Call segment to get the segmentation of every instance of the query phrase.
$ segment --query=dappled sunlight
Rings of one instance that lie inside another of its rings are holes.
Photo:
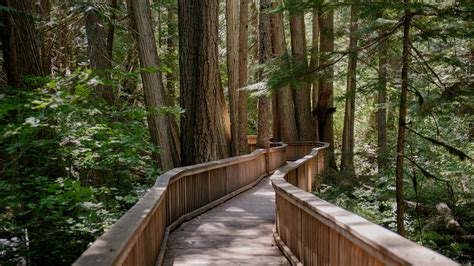
[[[184,223],[171,234],[168,243],[165,260],[165,265],[178,264],[217,264],[226,262],[235,263],[271,263],[284,264],[288,263],[276,246],[273,240],[272,231],[274,224],[275,211],[274,198],[275,194],[267,178],[261,181],[256,187],[233,198],[189,221]]]

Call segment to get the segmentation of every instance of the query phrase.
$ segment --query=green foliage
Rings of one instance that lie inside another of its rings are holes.
[[[56,77],[46,81],[38,79],[43,85],[34,90],[10,89],[3,91],[0,97],[0,174],[2,178],[0,182],[0,238],[10,243],[1,247],[0,265],[16,264],[22,260],[32,264],[61,265],[72,263],[88,245],[108,228],[129,208],[133,205],[152,183],[157,172],[150,154],[157,151],[149,141],[149,135],[146,124],[146,112],[143,107],[125,104],[118,107],[110,107],[97,95],[95,86],[107,81],[98,80],[89,70],[77,69],[73,74],[63,77]]]
[[[472,127],[474,119],[472,70],[474,9],[465,1],[414,2],[409,5],[392,2],[359,2],[359,29],[356,33],[359,38],[355,125],[355,162],[357,178],[350,178],[343,172],[333,174],[317,195],[390,229],[395,230],[395,154],[400,86],[401,56],[401,26],[406,8],[412,12],[410,66],[409,70],[408,127],[405,146],[404,184],[406,201],[418,205],[417,209],[408,206],[405,220],[409,238],[461,262],[473,262],[473,246],[471,240],[463,240],[463,236],[474,235],[472,206],[474,191],[474,181]],[[340,155],[345,103],[346,98],[355,96],[344,94],[347,80],[348,18],[348,9],[355,2],[307,1],[286,0],[275,12],[304,13],[318,9],[323,14],[331,9],[335,11],[334,31],[335,49],[327,61],[334,68],[334,104],[337,110],[334,114],[335,150],[336,156]],[[326,71],[327,65],[312,69],[288,55],[272,60],[264,69],[270,74],[268,85],[273,91],[288,85],[294,88],[310,83]],[[387,151],[385,155],[389,160],[389,167],[383,171],[377,170],[377,125],[375,113],[380,106],[375,105],[378,91],[378,46],[383,41],[387,46],[387,104]],[[460,225],[458,229],[448,228],[436,209],[438,203],[447,203],[455,219]],[[307,36],[311,36],[311,31],[307,29]]]

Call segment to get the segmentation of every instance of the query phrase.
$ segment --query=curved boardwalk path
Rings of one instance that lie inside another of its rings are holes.
[[[221,265],[289,265],[288,261],[282,254],[274,242],[272,235],[275,219],[275,193],[267,176],[257,186],[231,199],[201,215],[183,224],[170,234],[165,256],[164,265],[204,264]]]

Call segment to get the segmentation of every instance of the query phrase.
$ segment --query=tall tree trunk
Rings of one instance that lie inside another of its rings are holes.
[[[269,60],[272,56],[271,37],[271,24],[269,10],[272,6],[270,0],[260,0],[259,17],[259,63],[263,64]],[[258,97],[258,120],[257,143],[257,147],[266,149],[270,147],[271,129],[271,99],[266,95],[262,95]],[[259,76],[260,81],[264,80],[263,71],[260,71]]]
[[[177,97],[178,67],[175,60],[177,60],[177,44],[175,38],[177,38],[177,11],[175,7],[170,7],[168,10],[168,31],[167,46],[168,54],[171,60],[170,59],[171,65],[170,63],[171,72],[166,75],[167,82],[166,82],[168,98],[169,98],[173,106],[176,105]]]
[[[397,145],[396,170],[396,191],[397,213],[397,230],[399,234],[403,236],[405,235],[404,222],[404,198],[403,194],[404,188],[403,182],[404,170],[404,157],[405,135],[407,110],[408,82],[408,75],[410,55],[410,29],[411,15],[408,8],[405,11],[405,16],[403,26],[403,49],[402,60],[401,83],[402,81],[400,98],[399,115]],[[409,4],[409,0],[403,1],[407,5]]]
[[[251,26],[252,24],[253,31],[251,32],[251,36],[248,38],[254,40],[249,51],[252,55],[252,60],[251,65],[255,65],[259,63],[259,3],[256,2],[258,1],[252,1],[250,7],[251,12],[250,21]],[[257,82],[259,79],[259,71],[254,71],[252,78],[253,78],[253,82]]]
[[[116,12],[118,8],[118,0],[109,0],[111,9],[112,10],[111,19],[112,22],[108,24],[107,43],[107,57],[110,62],[111,67],[112,66],[113,58],[113,48],[115,31],[115,27],[113,23],[117,18],[117,16]]]
[[[172,154],[176,154],[176,147],[174,147],[173,142],[169,134],[170,130],[170,123],[165,114],[160,114],[160,108],[165,107],[167,102],[166,95],[162,81],[162,77],[160,72],[151,73],[147,71],[142,71],[141,74],[146,105],[149,112],[148,121],[150,131],[153,143],[160,148],[160,154],[155,156],[163,170],[173,169],[175,165]],[[148,0],[127,0],[127,6],[128,6],[135,30],[135,37],[138,44],[140,64],[142,68],[159,68],[159,60],[157,52],[155,37],[152,25],[151,8]]]
[[[355,175],[354,164],[354,138],[355,106],[356,87],[357,63],[357,56],[358,58],[357,47],[358,38],[356,35],[358,28],[358,11],[357,2],[354,3],[356,4],[351,6],[350,33],[350,42],[349,47],[350,51],[348,65],[347,79],[346,96],[345,109],[343,133],[341,165],[341,170],[345,170],[350,173],[348,174]]]
[[[273,140],[275,141],[280,139],[280,134],[279,130],[280,126],[280,122],[278,118],[278,106],[277,97],[276,93],[272,93],[270,97],[271,97],[271,107],[272,125],[272,130],[271,128],[272,133],[271,135]]]
[[[310,69],[314,70],[319,67],[319,38],[320,34],[319,19],[319,8],[317,8],[313,11],[312,26],[312,49],[311,54]],[[312,109],[314,128],[315,128],[316,140],[320,140],[319,131],[319,123],[318,119],[316,115],[317,106],[319,99],[319,78],[315,78],[312,84]]]
[[[45,74],[51,74],[52,67],[51,38],[51,33],[47,32],[42,32],[41,48],[42,66],[44,75]],[[47,23],[50,22],[51,5],[51,1],[49,0],[41,0],[40,3],[40,12],[42,16],[42,20]]]
[[[158,48],[161,49],[162,47],[163,41],[163,37],[162,12],[162,0],[150,0],[155,6],[156,7],[154,11],[155,11],[156,16],[152,17],[152,24],[154,27],[154,31],[156,35],[156,39]]]
[[[239,33],[239,1],[235,0],[226,0],[226,17],[227,39],[226,37],[227,45],[227,62],[228,84],[229,106],[230,112],[231,134],[231,152],[233,156],[237,156],[239,152],[238,119],[237,108],[239,81]]]
[[[319,124],[319,135],[321,140],[330,144],[328,151],[328,160],[329,168],[332,169],[337,170],[334,154],[334,137],[333,118],[333,114],[335,111],[333,100],[333,86],[334,70],[332,66],[325,68],[324,74],[320,78],[319,89],[320,87],[318,106],[316,110]],[[320,33],[320,65],[331,63],[331,55],[334,50],[334,10],[330,10],[319,17]]]
[[[56,30],[58,30],[56,38],[54,38],[53,43],[53,72],[58,73],[64,75],[71,72],[71,62],[75,53],[75,49],[71,51],[71,43],[69,39],[72,34],[68,33],[73,30],[68,27],[60,27]],[[69,8],[69,3],[62,2],[57,6],[63,9]],[[64,15],[59,18],[61,22],[65,22],[68,16]]]
[[[182,165],[189,165],[224,158],[229,152],[229,148],[225,151],[221,144],[227,142],[225,134],[225,125],[222,111],[224,106],[221,99],[223,94],[220,82],[218,59],[218,1],[210,0],[197,1],[193,0],[179,0],[178,5],[179,32],[180,48],[179,52],[180,58],[180,91],[181,107],[186,111],[181,119],[181,129],[182,135],[181,148]]]
[[[378,148],[377,153],[377,158],[378,170],[379,174],[386,168],[388,163],[387,158],[387,106],[386,108],[387,93],[386,89],[387,83],[387,69],[388,65],[387,54],[387,45],[385,40],[380,45],[378,49],[379,58],[378,73],[378,85],[377,108],[376,118],[377,130],[377,144]]]
[[[239,81],[238,102],[238,125],[239,147],[239,154],[248,154],[247,127],[248,121],[247,98],[247,93],[245,89],[243,89],[247,84],[248,75],[247,71],[248,49],[248,39],[249,7],[249,0],[240,0],[240,11],[239,34]]]
[[[305,84],[300,88],[295,88],[294,92],[295,98],[295,111],[298,130],[298,136],[300,141],[308,141],[316,139],[316,132],[311,114],[311,87]],[[298,61],[298,64],[304,65],[308,64],[306,56],[307,50],[306,45],[304,16],[300,14],[301,15],[291,15],[290,18],[291,43],[292,53],[293,57]]]
[[[112,66],[112,62],[109,56],[107,37],[108,37],[108,24],[100,18],[96,8],[92,8],[85,14],[87,40],[88,44],[88,50],[90,62],[90,66],[96,73],[99,77],[107,79],[111,76],[107,72]],[[117,93],[113,87],[100,85],[97,87],[100,93],[109,105],[115,105]],[[109,4],[109,0],[90,0],[89,3],[96,6]]]
[[[176,41],[178,37],[178,31],[177,27],[178,23],[177,18],[177,3],[170,5],[168,11],[168,27],[167,48],[169,55],[170,59],[170,64],[171,72],[166,75],[166,90],[167,98],[166,96],[168,106],[177,106],[179,101],[177,97],[177,87],[179,67],[177,63],[178,57],[178,49]],[[180,129],[175,117],[173,114],[168,114],[167,117],[170,124],[170,130],[169,135],[171,136],[173,143],[173,157],[175,166],[181,165],[181,157],[180,150],[181,146],[180,139]]]
[[[7,75],[8,83],[15,87],[28,86],[22,80],[22,76],[29,75],[40,76],[44,75],[42,64],[42,60],[40,52],[40,45],[33,18],[34,1],[26,0],[2,0],[0,4],[7,7],[18,10],[24,14],[16,15],[4,13],[2,19],[3,25],[2,42],[5,70]]]
[[[299,140],[296,120],[294,96],[292,90],[288,87],[280,88],[276,93],[276,117],[274,114],[273,120],[278,126],[278,137],[274,140],[288,142]],[[283,13],[273,13],[271,22],[272,40],[272,48],[274,56],[282,56],[288,53],[285,40]]]

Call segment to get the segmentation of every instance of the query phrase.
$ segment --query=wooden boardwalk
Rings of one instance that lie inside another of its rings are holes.
[[[165,256],[164,265],[187,265],[194,264],[217,265],[289,265],[289,263],[275,244],[272,235],[275,219],[275,193],[268,178],[264,178],[258,185],[253,188],[185,223],[172,232],[169,238]]]
[[[384,228],[318,198],[309,192],[320,184],[320,177],[324,175],[327,168],[326,153],[329,144],[317,142],[276,143],[268,150],[259,149],[249,154],[201,164],[172,169],[160,176],[155,184],[115,225],[92,244],[75,262],[73,266],[99,266],[120,265],[127,266],[150,265],[263,265],[290,265],[276,246],[273,237],[273,229],[276,223],[275,237],[291,264],[316,265],[349,265],[354,266],[377,265],[458,265],[453,261],[435,252],[408,240]],[[270,171],[274,172],[271,177],[258,181]],[[198,213],[202,214],[187,222],[182,222]],[[244,191],[254,184],[258,185],[237,196],[238,192]]]

